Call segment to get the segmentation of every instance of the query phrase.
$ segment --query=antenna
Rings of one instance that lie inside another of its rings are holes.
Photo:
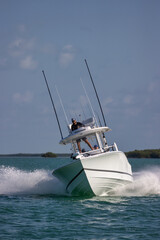
[[[48,91],[52,104],[54,111],[57,121],[59,129],[61,136],[62,140],[63,138],[62,131],[60,125],[58,117],[54,103],[52,97],[48,84],[44,71],[42,70],[43,75],[45,80]]]
[[[85,113],[83,109],[82,103],[80,102],[81,107],[82,111],[83,114],[85,119],[86,119],[86,117]]]
[[[62,107],[66,120],[66,121],[69,126],[69,122],[65,111],[63,103],[57,88],[55,84],[55,88],[57,92],[58,98],[59,96],[60,103]]]
[[[82,85],[82,86],[84,90],[88,101],[93,115],[97,124],[98,127],[98,125],[97,120],[92,106],[90,100],[88,96],[85,88],[83,82],[81,78],[80,78]]]
[[[104,115],[100,101],[98,95],[95,85],[93,81],[93,79],[88,66],[86,59],[85,58],[85,62],[89,73],[92,84],[95,91],[96,95],[99,105],[102,115],[105,126],[107,126],[106,123]]]

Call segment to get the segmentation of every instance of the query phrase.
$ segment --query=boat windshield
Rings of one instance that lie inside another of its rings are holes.
[[[73,160],[74,159],[85,158],[91,156],[102,154],[108,152],[118,151],[118,149],[116,143],[113,144],[109,146],[107,144],[105,147],[101,148],[99,148],[91,150],[86,151],[85,149],[82,149],[82,152],[79,152],[77,148],[72,155]]]
[[[72,149],[73,153],[79,153],[83,155],[90,154],[88,155],[93,155],[102,153],[108,151],[115,150],[115,146],[114,145],[110,146],[107,145],[105,137],[101,132],[86,136],[88,137],[83,137],[72,141]]]

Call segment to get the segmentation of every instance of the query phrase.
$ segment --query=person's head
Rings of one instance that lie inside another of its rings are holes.
[[[77,123],[76,119],[72,118],[72,123],[75,125]]]
[[[98,146],[96,145],[94,145],[94,149],[98,149]]]

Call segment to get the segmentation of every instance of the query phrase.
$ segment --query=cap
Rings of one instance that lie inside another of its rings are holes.
[[[76,119],[72,118],[73,119],[71,119],[73,123]]]

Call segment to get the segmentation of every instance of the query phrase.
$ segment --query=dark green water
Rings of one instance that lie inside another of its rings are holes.
[[[130,159],[134,174],[134,182],[131,186],[120,189],[118,189],[114,196],[108,196],[87,198],[77,197],[70,197],[65,195],[63,184],[53,177],[51,173],[53,169],[71,160],[59,158],[55,159],[31,158],[0,158],[0,239],[42,239],[46,240],[53,239],[107,239],[111,240],[118,239],[132,239],[136,240],[141,239],[160,239],[160,159]]]

